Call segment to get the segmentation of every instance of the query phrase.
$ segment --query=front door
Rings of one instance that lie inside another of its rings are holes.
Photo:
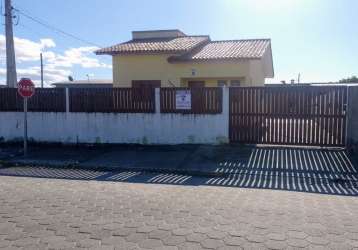
[[[201,88],[205,87],[205,81],[188,81],[188,87],[191,88]]]
[[[132,80],[132,87],[135,88],[143,88],[147,87],[154,88],[160,88],[161,86],[161,81],[159,80]]]

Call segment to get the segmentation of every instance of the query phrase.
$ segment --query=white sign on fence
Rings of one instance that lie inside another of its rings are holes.
[[[183,109],[188,110],[186,109],[191,109],[191,91],[189,90],[177,90],[176,93],[176,109]]]

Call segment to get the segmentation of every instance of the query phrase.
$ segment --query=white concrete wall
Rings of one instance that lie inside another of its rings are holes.
[[[223,113],[214,115],[194,115],[172,114],[163,114],[159,112],[159,91],[156,89],[156,113],[152,114],[136,114],[130,113],[126,114],[108,113],[52,113],[28,112],[28,138],[36,141],[43,142],[84,143],[129,143],[152,144],[174,144],[191,143],[218,144],[228,142],[228,119],[229,121],[228,89],[224,88],[224,97]],[[20,112],[0,112],[0,138],[6,141],[20,140],[23,135],[23,114]]]

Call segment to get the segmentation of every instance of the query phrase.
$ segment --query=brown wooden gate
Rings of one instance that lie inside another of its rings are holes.
[[[344,146],[346,139],[346,120],[347,88],[344,86],[273,86],[271,87],[238,87],[230,88],[229,100],[230,104],[230,118],[229,125],[230,141],[233,142],[259,144],[277,144],[331,146]]]

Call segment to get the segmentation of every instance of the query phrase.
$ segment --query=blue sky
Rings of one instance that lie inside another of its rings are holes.
[[[169,0],[53,0],[49,1],[37,0],[13,0],[13,6],[32,16],[44,20],[50,24],[100,46],[107,46],[131,39],[131,30],[166,29],[178,28],[188,34],[198,34],[210,35],[212,40],[255,38],[272,38],[272,43],[275,77],[270,82],[288,81],[301,73],[301,81],[309,82],[335,81],[353,75],[358,75],[358,21],[357,17],[358,1],[354,0],[192,0],[173,1]],[[83,43],[52,31],[20,15],[19,25],[14,27],[14,33],[17,40],[19,55],[25,54],[18,62],[19,78],[23,75],[38,79],[38,52],[43,51],[45,55],[46,82],[65,78],[68,74],[73,75],[75,79],[86,79],[86,73],[92,78],[112,79],[111,58],[107,56],[97,56],[92,53],[94,46]],[[4,25],[0,30],[0,83],[4,82],[5,62],[3,45]]]

